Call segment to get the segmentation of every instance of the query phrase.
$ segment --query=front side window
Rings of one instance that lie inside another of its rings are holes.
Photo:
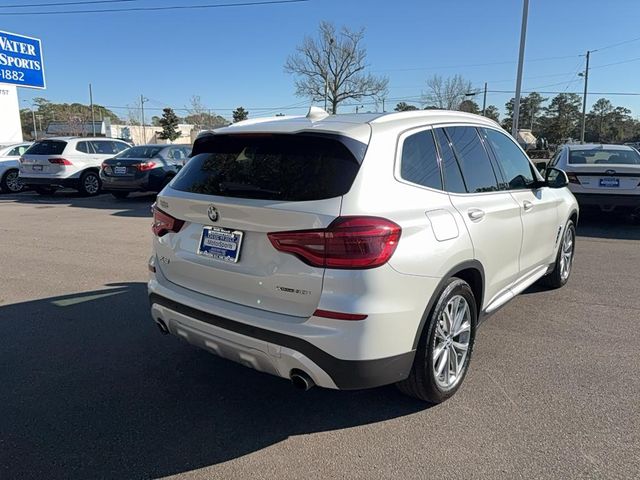
[[[8,154],[8,156],[19,156],[23,154],[28,148],[27,146],[21,145],[23,146],[18,146],[12,149]]]
[[[90,142],[94,149],[96,154],[110,154],[117,153],[116,151],[115,153],[113,146],[110,144],[113,142],[105,141],[94,141]]]
[[[406,180],[419,185],[441,190],[442,184],[436,149],[433,136],[430,130],[426,130],[414,134],[405,138],[402,146],[401,169],[401,177]]]
[[[114,153],[121,152],[131,147],[127,144],[122,142],[112,141],[114,142],[111,142]]]
[[[451,142],[456,157],[460,165],[466,186],[469,193],[489,192],[498,190],[497,180],[489,157],[485,149],[475,128],[473,127],[461,126],[459,127],[446,127],[445,131]]]
[[[514,142],[507,135],[491,129],[483,129],[483,133],[488,141],[490,146],[494,153],[499,166],[502,170],[509,189],[527,189],[532,187],[536,178],[528,158]]]

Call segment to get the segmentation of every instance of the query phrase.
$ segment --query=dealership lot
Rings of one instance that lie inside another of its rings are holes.
[[[640,470],[640,337],[637,326],[640,316],[640,227],[615,216],[591,215],[581,219],[574,272],[568,286],[555,292],[532,288],[502,309],[480,329],[469,374],[457,396],[433,409],[401,395],[392,387],[356,392],[336,392],[316,388],[301,394],[287,382],[225,361],[170,337],[161,336],[149,318],[145,285],[150,243],[150,197],[138,195],[120,202],[107,195],[87,199],[66,191],[49,198],[29,193],[0,196],[0,406],[0,478],[143,478],[175,475],[181,478],[383,478],[452,478],[635,478]]]

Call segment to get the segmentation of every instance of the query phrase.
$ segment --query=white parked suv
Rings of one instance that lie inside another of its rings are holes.
[[[8,193],[17,193],[23,190],[24,186],[19,179],[19,158],[30,146],[32,142],[25,142],[6,146],[0,146],[0,191]]]
[[[99,172],[102,162],[129,148],[130,145],[122,141],[106,138],[66,137],[43,139],[34,143],[21,157],[19,177],[22,182],[42,194],[50,194],[60,187],[73,188],[85,195],[97,195],[102,187]]]
[[[333,115],[312,108],[307,116],[248,120],[198,137],[190,160],[158,197],[154,210],[154,252],[151,258],[149,290],[152,317],[164,333],[169,332],[215,354],[267,373],[291,379],[296,386],[358,389],[396,383],[403,392],[430,402],[442,402],[458,389],[467,371],[478,323],[541,278],[552,287],[564,286],[571,273],[578,208],[563,171],[549,169],[544,180],[518,145],[493,121],[476,115],[438,110],[381,114]]]

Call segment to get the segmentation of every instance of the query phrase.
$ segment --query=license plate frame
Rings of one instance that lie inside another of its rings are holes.
[[[610,177],[606,177],[604,178],[600,178],[599,182],[599,186],[605,188],[619,188],[620,186],[620,179],[618,178]]]
[[[203,226],[197,250],[197,254],[216,260],[222,261],[228,263],[238,263],[240,256],[244,232],[237,230],[233,230],[220,227],[208,226]],[[235,248],[229,248],[234,244]]]
[[[113,166],[114,175],[118,175],[118,176],[127,174],[127,167],[125,166],[115,166],[114,168]]]
[[[43,165],[33,165],[32,168],[33,171],[43,171]]]

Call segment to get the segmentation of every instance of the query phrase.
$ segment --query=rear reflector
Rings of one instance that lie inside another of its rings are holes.
[[[156,207],[153,207],[153,219],[152,230],[155,235],[161,237],[170,232],[179,232],[185,223],[183,220],[179,220],[164,212]]]
[[[72,164],[69,160],[62,158],[49,158],[48,160],[50,164],[65,165],[72,165]]]
[[[401,233],[400,226],[389,220],[377,217],[340,217],[335,220],[325,229],[268,233],[268,237],[274,247],[279,251],[292,254],[311,266],[341,269],[361,269],[374,268],[382,265],[388,261],[396,249]]]
[[[318,309],[314,312],[313,316],[335,319],[341,320],[356,321],[367,319],[367,315],[363,314],[356,314],[337,312]]]

